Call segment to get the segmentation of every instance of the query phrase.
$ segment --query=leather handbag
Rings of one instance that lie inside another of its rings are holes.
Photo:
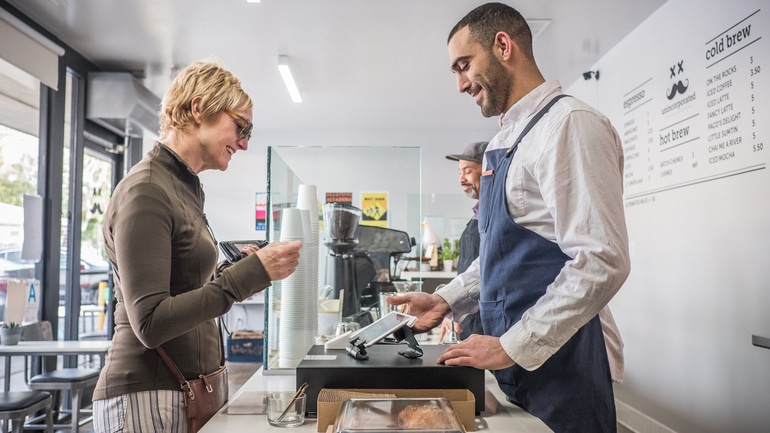
[[[184,377],[179,369],[162,346],[156,348],[160,356],[179,381],[184,395],[188,421],[188,433],[195,433],[228,401],[228,377],[225,362],[224,348],[220,321],[219,335],[221,360],[219,369],[212,373],[205,375],[201,374],[197,379],[188,380]]]

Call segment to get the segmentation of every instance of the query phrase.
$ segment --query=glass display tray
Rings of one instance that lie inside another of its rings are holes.
[[[401,432],[444,433],[463,433],[464,429],[448,400],[441,398],[397,398],[375,399],[354,399],[345,400],[341,406],[339,415],[333,429],[333,433],[369,433],[378,432],[397,433]]]

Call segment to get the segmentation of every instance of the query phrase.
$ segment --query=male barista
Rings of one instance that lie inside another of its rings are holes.
[[[475,8],[455,25],[448,38],[449,65],[456,78],[458,90],[472,97],[485,117],[498,116],[501,130],[490,142],[484,155],[479,212],[480,257],[464,272],[433,294],[414,292],[387,300],[394,305],[408,304],[407,313],[420,317],[411,330],[420,333],[440,324],[446,315],[460,316],[479,309],[485,335],[474,335],[446,349],[437,362],[490,370],[508,399],[536,416],[556,433],[616,433],[617,425],[612,379],[622,373],[622,348],[607,305],[631,272],[623,198],[623,150],[619,135],[606,117],[577,98],[565,96],[558,81],[546,81],[534,60],[531,30],[521,13],[502,3],[489,3]],[[613,339],[615,344],[605,345],[603,330]]]
[[[459,154],[446,155],[447,159],[457,161],[460,174],[459,181],[466,195],[471,199],[476,200],[473,210],[473,215],[462,232],[459,245],[460,249],[457,267],[458,274],[462,274],[479,255],[480,236],[478,229],[478,218],[480,179],[482,172],[482,161],[488,142],[472,142]],[[477,312],[466,315],[460,323],[459,339],[464,340],[472,334],[483,334],[480,316]]]

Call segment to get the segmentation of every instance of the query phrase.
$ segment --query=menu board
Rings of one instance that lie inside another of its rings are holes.
[[[758,8],[749,10],[737,17],[691,33],[681,32],[685,43],[673,44],[675,48],[663,46],[653,57],[640,59],[639,65],[625,64],[630,69],[625,76],[638,76],[620,85],[615,94],[613,122],[622,139],[625,155],[624,189],[627,207],[654,202],[658,193],[732,177],[766,169],[768,161],[768,122],[762,120],[770,115],[765,105],[760,105],[760,95],[770,95],[770,48],[767,44],[767,11]],[[636,71],[644,71],[647,75],[641,75]],[[640,46],[640,52],[649,51]]]

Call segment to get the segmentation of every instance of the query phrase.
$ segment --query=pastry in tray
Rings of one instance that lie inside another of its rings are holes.
[[[404,407],[397,415],[397,423],[398,427],[407,430],[447,429],[451,429],[451,419],[448,418],[444,410],[437,406],[426,404],[411,404]]]

